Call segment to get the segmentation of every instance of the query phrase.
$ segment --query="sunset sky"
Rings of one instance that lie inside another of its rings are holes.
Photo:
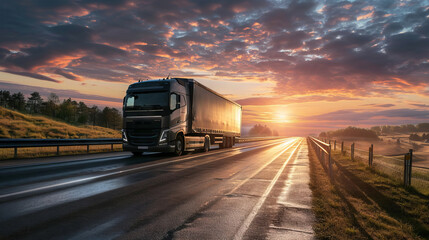
[[[72,98],[86,103],[120,108],[127,86],[139,79],[153,79],[166,77],[170,72],[172,77],[191,77],[243,105],[243,124],[245,129],[256,123],[263,123],[276,128],[284,135],[304,135],[351,125],[365,127],[376,125],[429,122],[429,1],[380,0],[374,1],[354,1],[208,0],[162,0],[148,1],[126,0],[21,0],[17,1],[3,1],[0,5],[0,89],[28,94],[37,90],[43,97],[54,91],[62,98]]]

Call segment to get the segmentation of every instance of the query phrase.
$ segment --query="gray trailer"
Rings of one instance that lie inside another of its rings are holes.
[[[218,144],[222,148],[232,147],[235,142],[235,138],[240,136],[241,126],[241,106],[192,79],[177,78],[152,80],[131,84],[124,99],[123,114],[124,118],[123,137],[123,146],[125,151],[130,151],[137,156],[145,151],[174,152],[179,155],[187,151],[203,150],[207,152],[212,144]]]

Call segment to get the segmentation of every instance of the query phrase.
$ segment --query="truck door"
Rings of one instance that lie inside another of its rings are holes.
[[[180,103],[181,99],[179,94],[175,93],[171,93],[170,96],[170,108],[171,112],[170,117],[170,128],[171,128],[181,123]]]

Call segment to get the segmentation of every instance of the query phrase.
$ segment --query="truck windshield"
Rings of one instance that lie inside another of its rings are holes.
[[[125,99],[124,104],[125,110],[143,110],[162,109],[167,108],[169,105],[168,100],[169,102],[169,96],[168,92],[149,92],[145,93],[136,93],[128,94]]]

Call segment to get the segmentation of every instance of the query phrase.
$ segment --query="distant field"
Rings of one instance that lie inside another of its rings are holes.
[[[384,136],[380,137],[383,141],[372,140],[352,139],[348,139],[344,140],[345,146],[349,150],[351,143],[355,142],[355,146],[356,148],[367,152],[369,147],[372,143],[374,146],[374,154],[377,155],[391,156],[394,155],[402,155],[406,153],[412,148],[414,152],[414,163],[420,166],[429,167],[429,144],[418,141],[410,141],[408,138],[409,135],[391,135],[389,136]],[[342,139],[337,139],[337,147],[341,147],[341,143]],[[398,144],[397,139],[400,139]]]
[[[64,138],[68,139],[73,138],[120,138],[121,134],[120,131],[102,127],[86,125],[80,126],[74,126],[58,121],[53,120],[46,117],[24,114],[0,107],[0,138],[32,138],[39,139]]]

